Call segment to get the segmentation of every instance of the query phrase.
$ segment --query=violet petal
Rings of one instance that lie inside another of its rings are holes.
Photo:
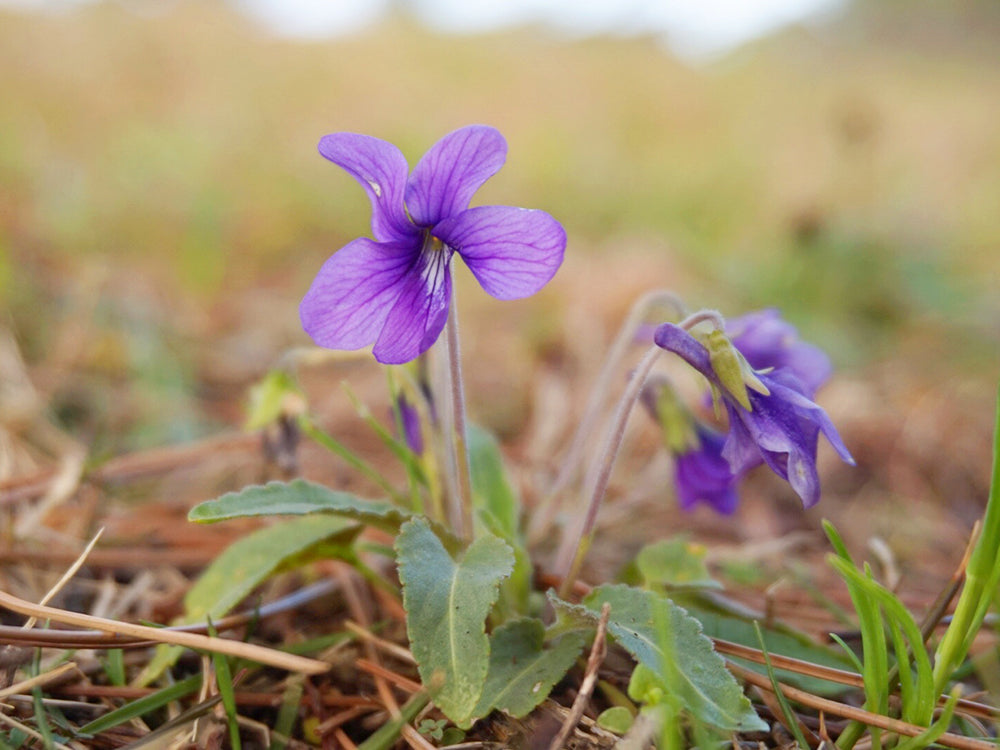
[[[384,364],[401,364],[412,360],[428,349],[438,338],[446,321],[451,295],[450,251],[442,248],[420,253],[417,265],[410,269],[406,276],[398,285],[398,297],[387,317],[382,331],[373,349],[373,354],[378,361]]]
[[[697,502],[708,502],[718,513],[729,514],[734,512],[738,504],[738,494],[736,490],[738,475],[734,475],[725,459],[721,455],[724,437],[714,432],[698,428],[699,447],[688,452],[676,455],[675,482],[679,507],[685,510],[691,510]]]
[[[408,170],[407,161],[399,149],[391,143],[370,136],[351,133],[334,133],[323,137],[318,145],[320,154],[342,168],[354,177],[368,193],[372,206],[372,231],[375,238],[381,241],[401,240],[416,235],[419,231],[407,218],[403,202]]]
[[[300,317],[304,330],[319,345],[328,348],[350,350],[362,348],[375,342],[400,294],[400,284],[408,275],[420,252],[411,243],[399,242],[377,243],[365,237],[353,241],[335,253],[324,263],[300,305]]]
[[[658,327],[654,333],[654,342],[660,347],[675,353],[712,381],[716,383],[717,379],[712,369],[709,354],[706,348],[689,333],[678,325],[671,323],[664,323]]]
[[[546,212],[503,206],[485,206],[465,210],[440,222],[435,228],[435,235],[460,254],[485,291],[497,299],[508,300],[524,298],[537,292],[554,276],[563,259],[567,236],[561,225]]]
[[[726,322],[726,331],[732,342],[740,351],[755,370],[774,368],[786,369],[794,373],[805,388],[806,395],[813,396],[831,374],[832,366],[827,355],[818,348],[799,339],[796,328],[780,317],[780,312],[772,307],[741,316]]]
[[[416,165],[406,185],[405,196],[406,206],[414,222],[421,227],[432,227],[443,219],[464,210],[479,187],[499,170],[505,161],[507,148],[505,139],[496,129],[487,126],[475,125],[465,127],[446,135],[431,148]]]

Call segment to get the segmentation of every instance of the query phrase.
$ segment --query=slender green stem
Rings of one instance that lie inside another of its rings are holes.
[[[966,572],[966,580],[951,621],[937,649],[934,670],[934,688],[937,695],[943,692],[955,669],[964,659],[980,627],[1000,581],[1000,393],[998,393],[997,421],[994,436],[994,453],[990,494],[980,536],[972,552]]]
[[[461,538],[471,539],[474,534],[471,469],[468,451],[466,412],[464,386],[462,375],[457,312],[457,305],[452,284],[453,294],[445,327],[449,373],[449,384],[452,401],[452,413],[454,432],[449,442],[453,453],[453,461],[457,475],[457,496],[453,498],[451,518],[454,532]]]
[[[408,500],[403,496],[373,467],[353,453],[333,437],[315,425],[307,415],[302,415],[298,418],[297,423],[304,433],[321,445],[342,458],[346,462],[377,484],[397,503],[405,507]]]
[[[662,350],[656,345],[647,351],[632,377],[621,399],[606,438],[600,458],[592,467],[588,476],[586,496],[590,498],[586,513],[570,533],[564,535],[556,559],[556,570],[562,579],[559,591],[559,596],[566,599],[593,539],[596,517],[607,488],[613,466],[623,439],[627,421],[653,365]]]

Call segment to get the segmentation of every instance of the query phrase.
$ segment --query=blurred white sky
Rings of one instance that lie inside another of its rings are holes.
[[[846,0],[230,0],[278,34],[310,38],[352,33],[375,21],[393,5],[409,10],[431,28],[454,33],[471,33],[529,23],[541,24],[575,36],[602,33],[660,35],[673,50],[687,57],[700,58],[713,56],[789,23],[808,20],[837,10]],[[90,0],[0,0],[0,4],[23,8],[56,9],[81,4]],[[149,10],[164,5],[168,0],[118,0],[128,6]]]

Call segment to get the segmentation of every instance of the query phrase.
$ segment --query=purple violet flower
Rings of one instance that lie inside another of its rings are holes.
[[[561,225],[544,211],[502,206],[467,207],[473,195],[504,164],[507,147],[504,137],[492,127],[473,125],[455,131],[434,144],[409,175],[406,159],[396,146],[371,136],[339,132],[321,138],[319,153],[347,171],[364,187],[372,203],[372,238],[354,239],[325,262],[300,306],[302,326],[318,345],[334,349],[359,349],[372,344],[375,358],[386,365],[410,362],[434,343],[445,325],[451,298],[450,260],[457,251],[485,291],[499,300],[519,299],[535,293],[551,279],[562,262],[567,237]]]
[[[799,339],[796,328],[781,318],[778,309],[770,308],[749,313],[726,322],[726,333],[732,343],[742,354],[754,370],[786,369],[801,381],[804,395],[811,398],[828,378],[832,370],[830,360],[822,350]]]
[[[729,515],[735,512],[739,499],[736,486],[740,476],[734,475],[727,460],[721,455],[727,437],[695,421],[696,444],[675,453],[675,473],[674,478],[678,503],[683,510],[690,511],[700,501],[706,502],[720,514]]]
[[[729,420],[729,433],[720,452],[734,476],[739,476],[763,462],[792,486],[807,508],[819,501],[820,490],[816,459],[819,432],[823,433],[844,461],[853,465],[853,459],[824,410],[812,401],[800,377],[790,368],[776,369],[769,373],[752,371],[744,375],[743,389],[733,389],[732,371],[720,375],[719,365],[713,366],[713,357],[704,344],[679,325],[666,323],[657,328],[654,338],[657,345],[678,355],[707,378],[720,395]]]

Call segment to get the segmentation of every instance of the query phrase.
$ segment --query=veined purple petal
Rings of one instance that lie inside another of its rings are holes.
[[[739,475],[732,472],[728,463],[721,453],[725,437],[699,426],[697,430],[699,446],[687,452],[676,455],[675,474],[675,483],[679,506],[685,510],[691,510],[697,502],[701,501],[709,503],[718,513],[729,514],[734,512],[738,504],[736,485]]]
[[[829,358],[818,348],[800,340],[796,328],[780,317],[780,312],[772,307],[741,316],[726,322],[726,331],[732,342],[740,351],[754,369],[782,368],[793,372],[805,388],[807,395],[812,396],[828,378],[832,370]]]
[[[754,437],[735,412],[733,411],[741,407],[731,405],[727,404],[727,411],[729,419],[729,432],[721,454],[727,461],[733,474],[741,475],[764,463],[762,452]]]
[[[523,298],[534,294],[552,278],[562,262],[566,243],[566,234],[562,226],[546,212],[503,206],[485,206],[465,210],[440,222],[434,229],[435,235],[460,254],[485,291],[497,299],[507,300]]]
[[[814,402],[806,395],[800,392],[798,379],[783,370],[778,370],[766,376],[767,386],[772,389],[772,395],[776,395],[802,418],[814,424],[824,435],[844,462],[854,466],[855,461],[843,442],[837,430],[823,408]]]
[[[658,327],[654,333],[654,342],[660,347],[675,353],[704,375],[714,382],[716,378],[712,370],[709,354],[706,348],[689,333],[678,325],[671,323],[664,323]]]
[[[401,364],[412,360],[428,349],[437,339],[446,322],[451,296],[450,249],[439,248],[421,251],[416,265],[410,269],[399,287],[399,295],[387,317],[383,328],[373,349],[373,354],[378,361],[384,364]]]
[[[368,193],[372,206],[372,231],[375,238],[380,241],[402,240],[418,234],[418,230],[407,218],[403,202],[408,170],[407,161],[397,147],[390,143],[370,136],[351,133],[334,133],[323,137],[318,145],[320,154],[342,168],[354,177]]]
[[[462,128],[447,135],[435,144],[417,164],[406,185],[405,196],[406,206],[414,222],[421,227],[432,227],[443,219],[466,209],[474,193],[501,168],[506,158],[507,147],[505,139],[496,129],[481,124]]]
[[[300,317],[304,329],[318,345],[328,348],[350,350],[362,348],[375,342],[401,292],[401,282],[408,276],[419,255],[419,247],[407,242],[393,242],[377,243],[365,237],[353,241],[335,253],[324,263],[300,305]]]

